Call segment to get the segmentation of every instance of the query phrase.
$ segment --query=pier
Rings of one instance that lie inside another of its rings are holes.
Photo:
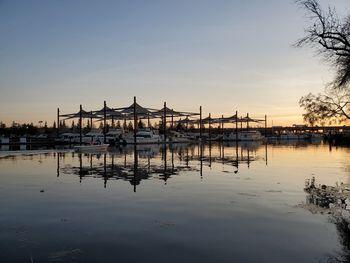
[[[203,107],[199,106],[193,112],[181,111],[175,110],[164,102],[162,108],[155,108],[140,106],[135,96],[131,105],[124,107],[110,107],[105,100],[99,110],[85,110],[82,104],[80,104],[77,112],[71,113],[62,113],[62,109],[57,107],[56,124],[52,131],[48,134],[41,134],[37,136],[29,136],[25,134],[14,136],[0,136],[0,145],[45,145],[68,144],[87,144],[83,139],[86,134],[93,133],[97,131],[101,132],[100,136],[103,143],[109,143],[108,133],[119,129],[133,134],[133,140],[127,143],[137,144],[137,135],[140,130],[147,128],[158,132],[160,139],[156,143],[175,143],[174,137],[183,134],[191,137],[191,141],[203,142],[206,141],[225,141],[225,135],[232,134],[229,140],[240,141],[239,133],[244,132],[255,131],[261,134],[265,138],[279,138],[284,135],[289,133],[295,135],[316,134],[321,135],[332,142],[338,142],[343,140],[344,135],[348,136],[350,133],[350,126],[327,126],[323,127],[317,126],[298,125],[288,126],[268,126],[268,118],[266,114],[259,114],[263,118],[254,118],[248,113],[240,114],[238,110],[232,110],[233,114],[229,116],[225,116],[222,114],[214,114],[209,112],[208,116],[203,116]],[[68,128],[65,122],[70,121],[77,123],[74,127]],[[68,138],[64,141],[58,139],[63,136]],[[94,129],[94,125],[99,125],[99,130]]]

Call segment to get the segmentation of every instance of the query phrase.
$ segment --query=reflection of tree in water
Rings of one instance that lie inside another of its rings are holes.
[[[337,231],[339,239],[339,241],[342,247],[342,251],[343,252],[338,255],[332,256],[330,256],[328,262],[350,262],[350,234],[349,221],[342,216],[340,215],[335,215],[331,216],[330,221],[334,223],[336,226]]]
[[[342,247],[342,252],[336,255],[332,255],[327,258],[327,262],[350,262],[350,211],[349,213],[350,205],[350,190],[349,185],[342,184],[334,186],[330,186],[322,185],[316,186],[314,177],[306,181],[304,191],[309,194],[306,197],[306,206],[303,207],[314,213],[329,214],[330,222],[334,223],[336,227],[340,244]]]

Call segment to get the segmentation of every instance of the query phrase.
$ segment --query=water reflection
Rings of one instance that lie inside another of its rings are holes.
[[[207,167],[211,168],[213,164],[220,164],[235,168],[230,171],[225,170],[226,173],[237,174],[241,165],[245,165],[249,168],[252,162],[259,160],[264,160],[267,166],[267,145],[265,145],[265,157],[258,156],[257,151],[261,145],[257,143],[246,143],[205,144],[187,145],[189,144],[159,145],[149,145],[137,146],[137,145],[119,148],[111,148],[108,153],[99,154],[89,153],[57,153],[57,177],[59,177],[60,173],[77,175],[81,183],[85,177],[100,178],[104,180],[104,188],[109,180],[122,180],[127,181],[132,185],[135,192],[142,181],[152,178],[163,180],[165,184],[174,176],[178,175],[183,171],[193,171],[198,172],[200,177],[203,178],[203,167]],[[72,166],[71,164],[61,165],[59,160],[69,154],[73,160],[78,158],[78,165]]]
[[[1,262],[30,262],[30,255],[37,262],[59,261],[64,262],[162,262],[165,257],[170,262],[323,262],[342,250],[347,238],[340,237],[346,229],[341,223],[334,224],[327,221],[327,216],[315,215],[295,206],[305,200],[304,180],[315,174],[321,183],[329,185],[336,181],[346,181],[350,177],[347,170],[350,150],[342,148],[333,148],[330,152],[327,145],[302,145],[226,144],[211,143],[199,145],[150,145],[113,148],[105,154],[80,154],[67,150],[55,150],[0,153],[0,226]]]
[[[317,185],[315,177],[306,180],[304,191],[307,193],[305,204],[299,205],[313,213],[328,214],[330,222],[335,224],[338,234],[339,241],[342,247],[341,252],[336,255],[331,255],[327,261],[328,262],[350,262],[350,185],[341,183],[334,186],[322,185]]]

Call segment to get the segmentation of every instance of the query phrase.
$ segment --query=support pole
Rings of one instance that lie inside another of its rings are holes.
[[[249,114],[247,112],[247,120],[246,124],[247,126],[247,130],[249,130]]]
[[[224,118],[222,114],[221,118],[221,122],[222,132],[222,136],[224,133]]]
[[[200,119],[199,126],[200,136],[200,140],[202,140],[202,106],[200,106]]]
[[[79,119],[79,129],[80,139],[79,137],[80,141],[80,145],[82,145],[82,105],[80,104]]]
[[[136,104],[136,96],[134,96],[133,112],[134,118],[134,142],[135,146],[137,141],[136,140],[137,124],[137,119]],[[136,152],[135,153],[136,155]]]
[[[174,117],[173,110],[172,108],[171,121],[171,130],[175,129],[174,128]]]
[[[57,132],[56,136],[58,139],[59,135],[60,123],[60,115],[59,117],[60,113],[60,109],[58,107],[57,110],[57,119],[56,132]]]
[[[107,180],[108,180],[107,171],[106,157],[106,153],[104,153],[104,188],[106,188]]]
[[[138,176],[138,163],[137,146],[135,142],[134,147],[134,166],[133,183],[133,191],[136,192],[136,188]],[[126,164],[126,154],[125,156],[125,166]],[[137,99],[133,100],[136,101],[136,100]],[[135,112],[136,114],[136,109]],[[135,137],[136,138],[136,134]],[[136,141],[136,139],[134,140]]]
[[[59,177],[60,173],[60,154],[61,153],[57,152],[57,177]]]
[[[265,115],[265,129],[264,130],[265,134],[265,138],[267,138],[267,115]]]
[[[103,122],[104,120],[103,131],[104,139],[104,143],[106,143],[106,101],[104,101],[104,105],[103,112],[104,118]]]
[[[209,137],[209,141],[211,141],[211,113],[209,113],[209,117],[208,122],[209,125],[208,129]]]
[[[243,128],[242,116],[239,118],[241,119],[240,122],[240,129],[242,132]]]
[[[235,126],[236,132],[236,142],[238,142],[238,111],[236,111],[236,128]]]
[[[163,130],[164,138],[164,142],[166,142],[166,102],[164,102],[163,115]]]
[[[91,114],[90,117],[90,130],[92,130],[92,124],[93,126],[92,117],[92,111],[89,113]]]

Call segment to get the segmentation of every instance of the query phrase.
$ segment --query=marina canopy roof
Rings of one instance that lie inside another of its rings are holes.
[[[237,122],[235,121],[240,122],[240,119],[237,119],[236,115],[234,115],[230,117],[221,117],[217,118],[207,117],[201,120],[203,124],[208,124],[210,122],[211,124],[218,123],[228,123]]]
[[[258,122],[256,123],[260,122],[264,122],[266,120],[258,119],[253,119],[249,117],[244,117],[240,119],[240,122]]]
[[[142,106],[135,102],[128,107],[114,108],[106,107],[99,110],[95,111],[88,112],[82,109],[76,113],[59,115],[60,117],[64,117],[65,119],[82,118],[89,118],[100,119],[100,120],[104,118],[104,114],[106,111],[106,119],[122,120],[125,119],[134,119],[134,111],[135,111],[139,119],[154,118],[162,118],[165,112],[166,117],[175,117],[180,119],[176,121],[178,123],[193,124],[197,124],[201,121],[198,119],[190,119],[189,116],[197,116],[201,114],[197,113],[189,112],[184,112],[176,111],[167,107],[160,109],[147,108]],[[223,123],[246,122],[263,122],[266,120],[260,119],[253,119],[248,116],[241,118],[237,118],[236,114],[229,117],[221,117],[217,118],[207,117],[202,119],[202,124],[215,123]],[[187,117],[184,119],[180,118],[182,117]]]
[[[88,112],[82,109],[82,110],[78,111],[80,112],[69,114],[64,114],[60,115],[60,117],[64,117],[65,119],[65,120],[77,118],[101,118],[99,117],[94,114],[90,112]]]
[[[149,115],[153,112],[151,111],[156,111],[156,109],[147,108],[143,107],[136,103],[136,106],[134,102],[133,104],[128,107],[118,108],[114,109],[116,110],[123,114],[133,114],[134,112],[134,108],[135,106],[135,110],[136,114],[140,114]]]
[[[193,119],[189,119],[189,118],[187,115],[185,119],[181,119],[177,121],[177,123],[192,124],[198,123],[198,120]]]
[[[104,113],[104,111],[105,109],[107,114],[115,112],[113,109],[107,106],[106,107],[101,109],[102,110],[93,111],[93,113],[99,115],[103,115]]]
[[[237,118],[237,116],[236,114],[229,117],[221,117],[217,118],[207,117],[202,119],[202,123],[205,124],[209,124],[209,121],[211,124],[218,123],[227,123],[244,122],[256,122],[256,123],[260,122],[264,122],[266,120],[258,119],[254,119],[249,117]],[[199,121],[197,120],[196,120],[197,122]]]
[[[184,112],[174,111],[174,110],[167,107],[163,108],[159,110],[158,110],[153,113],[153,117],[163,117],[165,111],[166,116],[169,117],[177,117],[192,116],[199,115],[199,113]]]

